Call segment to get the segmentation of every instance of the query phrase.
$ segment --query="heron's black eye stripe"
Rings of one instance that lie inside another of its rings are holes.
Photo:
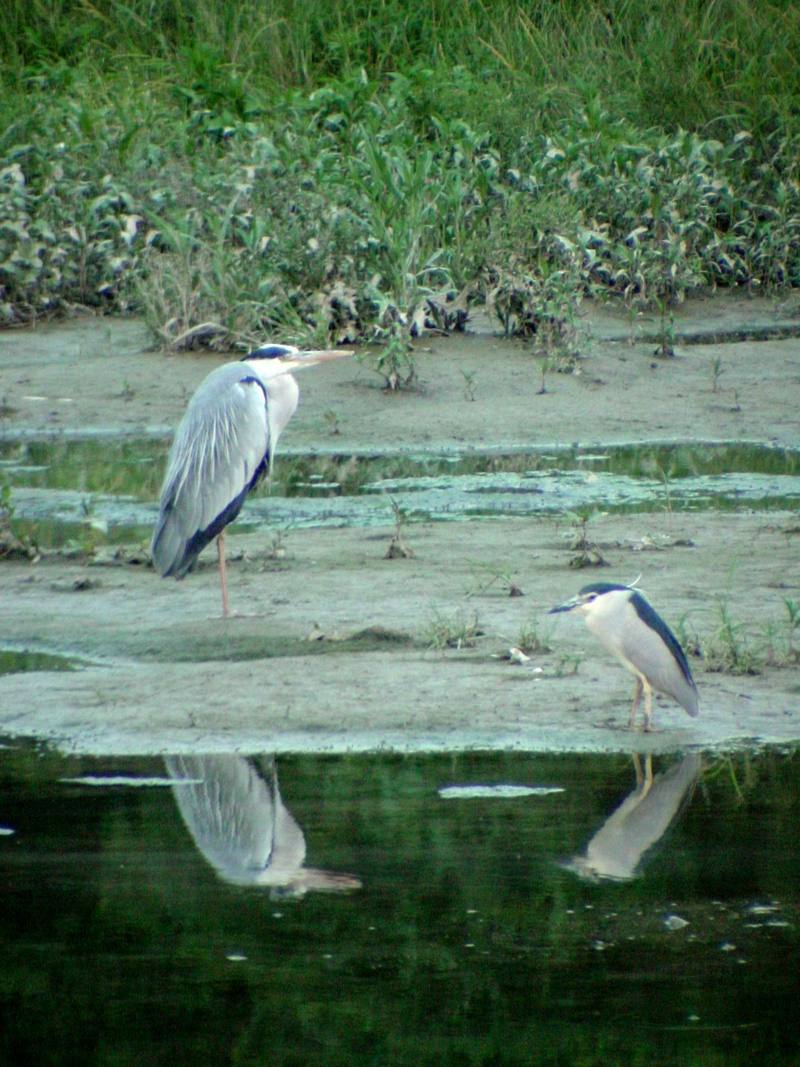
[[[275,359],[283,357],[291,353],[293,350],[290,346],[276,345],[267,345],[253,351],[242,357],[242,361],[248,360],[271,359]]]

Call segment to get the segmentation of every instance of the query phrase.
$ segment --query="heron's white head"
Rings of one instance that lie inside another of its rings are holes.
[[[630,586],[614,583],[598,582],[584,586],[578,593],[567,601],[550,609],[549,614],[577,610],[587,618],[604,606],[608,605],[610,599],[619,600],[622,593],[626,600],[636,591]]]
[[[258,362],[259,371],[263,377],[271,377],[336,359],[353,355],[353,349],[302,350],[294,346],[268,343],[252,351],[242,358],[244,362]]]
[[[318,350],[301,350],[294,346],[277,344],[265,344],[242,358],[267,388],[269,392],[268,414],[270,431],[270,464],[274,456],[274,451],[279,437],[296,410],[299,398],[299,388],[292,371],[327,361],[352,355],[352,350],[342,349]]]

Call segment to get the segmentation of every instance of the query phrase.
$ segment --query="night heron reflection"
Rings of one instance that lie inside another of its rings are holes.
[[[174,439],[161,492],[159,513],[151,544],[153,564],[163,577],[184,578],[205,546],[216,538],[224,617],[229,615],[225,554],[225,528],[237,517],[247,496],[271,468],[278,438],[297,408],[300,390],[290,371],[352,354],[352,350],[301,351],[292,346],[269,344],[256,349],[240,361],[224,364],[208,374],[192,397]]]
[[[630,717],[631,729],[634,725],[643,693],[645,697],[644,730],[652,730],[652,693],[654,689],[672,697],[694,718],[698,713],[698,699],[696,687],[684,652],[673,632],[642,595],[631,586],[602,582],[586,585],[573,598],[551,609],[550,614],[577,610],[584,616],[588,629],[637,677]]]
[[[606,880],[625,881],[633,879],[637,874],[644,856],[663,836],[691,794],[702,768],[701,756],[697,753],[689,753],[665,772],[654,776],[650,753],[642,760],[638,754],[632,755],[636,776],[636,787],[607,819],[591,839],[582,853],[575,856],[563,866],[589,881]]]
[[[253,758],[234,754],[177,755],[164,758],[167,770],[173,781],[173,791],[179,811],[200,852],[223,880],[236,885],[267,887],[290,896],[300,896],[311,890],[342,891],[360,888],[361,882],[353,875],[305,867],[306,845],[303,831],[284,804],[280,794],[274,758],[270,756]]]

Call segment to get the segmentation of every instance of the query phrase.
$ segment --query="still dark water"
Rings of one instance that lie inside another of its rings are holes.
[[[161,1064],[680,1065],[800,1064],[800,753],[770,751],[719,758],[691,754],[637,761],[623,756],[533,756],[517,753],[420,756],[72,758],[33,746],[0,748],[0,871],[2,878],[0,986],[0,1064]]]

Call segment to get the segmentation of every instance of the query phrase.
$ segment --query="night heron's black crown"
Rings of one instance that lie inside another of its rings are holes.
[[[579,591],[580,596],[592,593],[602,594],[614,591],[625,591],[631,588],[623,584],[604,582],[591,583],[583,587]]]

